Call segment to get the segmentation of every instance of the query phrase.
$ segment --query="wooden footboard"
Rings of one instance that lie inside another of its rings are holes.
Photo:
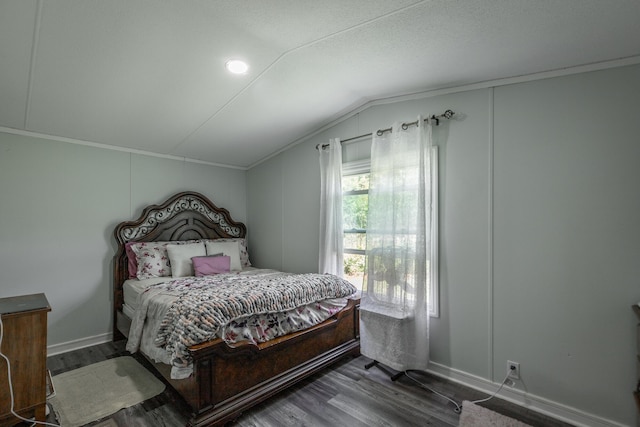
[[[173,381],[170,377],[170,366],[149,361],[155,368],[184,399],[191,408],[190,426],[221,425],[237,417],[245,410],[347,355],[357,356],[360,352],[359,335],[359,300],[350,300],[345,308],[324,322],[309,329],[295,333],[258,345],[238,345],[231,347],[221,340],[216,340],[190,348],[194,363],[194,373],[187,379]],[[202,194],[184,191],[173,196],[160,205],[151,205],[145,208],[137,220],[122,222],[115,227],[114,236],[118,246],[114,259],[113,319],[114,323],[113,333],[114,341],[128,336],[131,320],[121,312],[124,302],[123,284],[129,277],[129,265],[125,245],[132,242],[183,241],[198,239],[245,238],[246,228],[244,224],[234,221],[227,210],[216,206]]]
[[[312,328],[285,336],[259,345],[244,344],[231,347],[220,339],[190,348],[194,361],[194,373],[189,379],[176,380],[170,379],[170,366],[160,363],[151,362],[157,370],[185,400],[192,409],[190,426],[219,426],[238,417],[242,412],[308,376],[330,365],[347,355],[356,356],[360,354],[359,333],[359,300],[350,300],[348,306],[331,318]]]

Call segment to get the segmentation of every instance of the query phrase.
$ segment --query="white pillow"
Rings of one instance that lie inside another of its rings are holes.
[[[249,258],[246,239],[244,238],[220,238],[218,239],[205,240],[205,244],[207,240],[208,241],[222,242],[229,241],[237,241],[239,246],[240,256],[240,260],[242,267],[250,267],[251,265]]]
[[[171,267],[172,277],[176,278],[179,277],[193,276],[195,275],[191,258],[197,256],[206,256],[206,251],[205,246],[201,241],[200,243],[180,244],[168,244],[166,247]]]
[[[226,256],[230,256],[230,271],[242,271],[242,265],[240,259],[240,253],[238,241],[226,241],[222,242],[214,241],[207,241],[205,243],[207,255],[212,255],[221,253]]]

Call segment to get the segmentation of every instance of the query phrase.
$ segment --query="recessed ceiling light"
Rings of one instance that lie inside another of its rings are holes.
[[[239,60],[229,60],[225,65],[228,71],[234,74],[245,74],[248,70],[248,64],[243,61]]]

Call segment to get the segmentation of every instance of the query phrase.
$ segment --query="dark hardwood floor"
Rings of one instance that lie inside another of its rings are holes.
[[[371,361],[363,356],[353,359],[347,359],[305,380],[246,412],[228,426],[241,427],[323,426],[339,427],[400,426],[458,426],[459,417],[454,405],[436,394],[422,388],[412,380],[404,376],[393,383],[384,370],[377,367],[366,370],[363,365]],[[172,427],[185,425],[187,408],[180,397],[168,386],[163,393],[140,404],[122,410],[111,416],[87,425],[127,427],[133,426],[148,427]],[[47,358],[47,364],[53,376],[74,369],[107,359],[130,354],[124,349],[125,341],[106,343]],[[534,426],[565,427],[570,425],[495,398],[481,405]],[[474,400],[488,397],[482,393],[427,374],[414,373],[416,379],[461,404],[462,400]],[[48,421],[56,422],[54,415],[50,413]],[[145,359],[138,357],[139,362],[148,365]]]

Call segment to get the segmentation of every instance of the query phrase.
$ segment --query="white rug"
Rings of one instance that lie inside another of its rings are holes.
[[[480,406],[468,401],[463,401],[462,410],[459,423],[459,427],[532,427],[526,424],[519,421],[505,416]]]
[[[164,391],[165,385],[132,357],[125,356],[107,360],[54,376],[53,381],[56,395],[49,400],[62,427],[78,427],[110,415],[121,409],[135,405]]]

